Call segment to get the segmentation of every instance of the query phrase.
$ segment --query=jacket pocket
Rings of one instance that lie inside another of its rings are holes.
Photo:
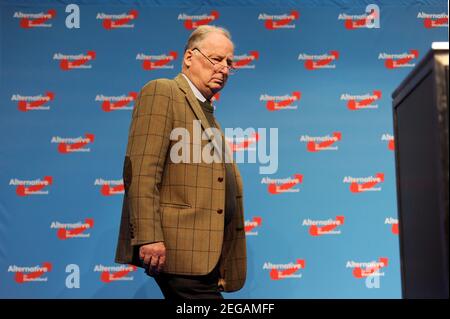
[[[192,208],[192,205],[183,203],[176,203],[164,202],[160,202],[160,206],[165,207],[170,207],[183,209]]]

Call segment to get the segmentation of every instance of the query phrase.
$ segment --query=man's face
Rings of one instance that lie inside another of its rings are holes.
[[[187,74],[189,78],[193,83],[206,98],[209,99],[224,87],[229,75],[229,71],[227,67],[221,67],[226,65],[231,66],[233,57],[234,48],[232,42],[221,33],[211,32],[197,45],[198,50],[191,49],[186,52],[184,57],[186,65],[188,69]]]

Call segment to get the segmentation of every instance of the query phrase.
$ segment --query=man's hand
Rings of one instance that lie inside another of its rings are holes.
[[[163,242],[154,243],[143,245],[139,248],[139,254],[140,258],[143,262],[148,274],[148,275],[152,275],[157,274],[162,270],[165,263],[166,254],[166,250],[165,246]]]

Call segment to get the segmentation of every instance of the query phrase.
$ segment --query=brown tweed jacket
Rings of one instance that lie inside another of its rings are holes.
[[[138,254],[138,245],[155,242],[164,241],[166,248],[166,264],[163,271],[171,274],[202,275],[209,273],[220,262],[220,287],[226,291],[234,291],[242,288],[246,275],[246,249],[243,210],[243,198],[242,181],[237,166],[233,164],[237,185],[237,209],[228,227],[224,230],[225,198],[225,163],[172,163],[170,156],[171,146],[178,142],[169,140],[172,129],[179,127],[185,128],[190,133],[191,141],[193,136],[193,120],[201,120],[202,130],[211,127],[185,78],[180,73],[174,80],[164,79],[153,80],[146,84],[141,91],[135,105],[130,126],[123,175],[125,190],[120,229],[116,253],[116,262],[141,266]],[[202,146],[208,144],[208,140],[202,140]],[[192,160],[192,145],[190,145],[190,155]]]

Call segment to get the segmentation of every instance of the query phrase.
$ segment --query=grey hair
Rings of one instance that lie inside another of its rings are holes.
[[[217,32],[222,34],[231,41],[231,36],[230,32],[226,29],[225,28],[212,25],[202,25],[198,27],[190,34],[187,43],[185,47],[185,52],[189,49],[190,49],[197,46],[201,41],[205,39],[208,34],[212,32]]]

